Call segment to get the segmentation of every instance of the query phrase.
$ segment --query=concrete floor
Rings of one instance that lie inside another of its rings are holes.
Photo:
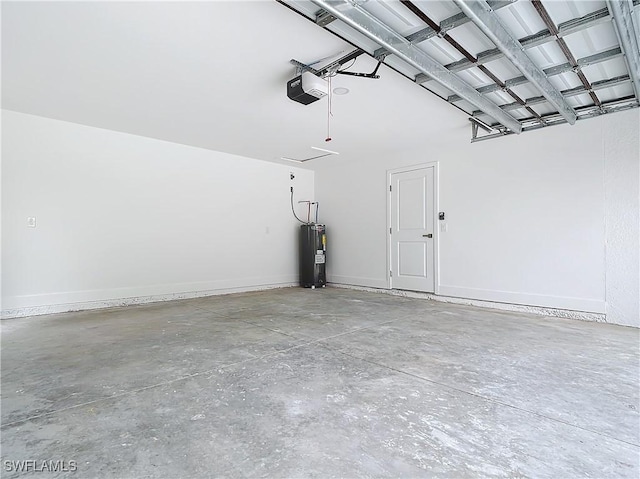
[[[34,460],[41,470],[43,461],[76,461],[75,477],[163,478],[198,477],[461,477],[637,478],[640,472],[639,333],[636,329],[446,304],[336,288],[315,291],[295,288],[2,321],[2,477],[14,477],[9,461]],[[32,473],[33,477],[55,477],[59,474]]]

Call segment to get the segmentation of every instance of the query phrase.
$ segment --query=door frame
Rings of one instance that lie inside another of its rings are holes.
[[[434,290],[434,294],[439,294],[440,280],[439,255],[439,249],[440,229],[438,215],[440,210],[439,201],[439,161],[425,163],[387,170],[387,180],[386,184],[387,192],[387,223],[386,227],[387,251],[386,259],[387,267],[386,277],[387,281],[387,288],[392,290],[391,265],[391,248],[392,244],[391,239],[391,230],[392,226],[391,213],[392,192],[391,189],[391,178],[393,174],[433,167],[434,175],[434,219],[435,223],[434,228]]]

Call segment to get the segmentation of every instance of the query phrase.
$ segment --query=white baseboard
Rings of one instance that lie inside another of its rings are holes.
[[[287,281],[264,283],[255,280],[237,284],[228,281],[171,285],[162,288],[174,288],[174,292],[157,292],[159,287],[148,287],[156,290],[157,294],[130,294],[147,289],[96,291],[88,291],[69,293],[59,293],[48,295],[26,296],[11,298],[13,303],[28,303],[21,306],[2,309],[1,318],[5,319],[66,312],[116,307],[210,296],[298,286],[297,278],[287,277]],[[501,300],[497,301],[457,296],[463,292],[477,295],[480,290],[468,290],[460,288],[440,287],[440,295],[417,292],[388,289],[385,281],[369,278],[331,276],[329,286],[383,293],[399,296],[426,299],[449,303],[491,308],[495,309],[601,322],[606,322],[606,315],[602,312],[585,311],[520,303],[523,299],[523,295],[518,295],[518,303],[510,303],[504,300],[505,296],[499,296]],[[595,301],[587,303],[594,308],[599,308],[599,302]],[[66,298],[67,302],[58,302],[62,298]],[[563,304],[554,300],[559,298],[553,298],[554,304]],[[549,298],[536,296],[537,301],[543,298]],[[101,299],[95,299],[98,295],[102,295]],[[601,308],[604,312],[604,301]]]
[[[387,281],[375,278],[357,277],[344,276],[336,275],[327,275],[327,282],[332,283],[348,285],[377,288],[388,288]]]
[[[544,295],[505,291],[458,287],[454,286],[440,285],[439,290],[439,295],[467,299],[473,299],[498,303],[504,303],[555,309],[576,311],[590,313],[605,314],[605,301],[579,298]]]
[[[175,285],[177,292],[160,292],[156,294],[140,295],[124,295],[120,297],[113,297],[116,290],[102,291],[103,298],[80,301],[55,302],[48,304],[35,304],[3,309],[0,317],[4,319],[87,310],[143,304],[150,303],[228,294],[290,287],[299,285],[297,279],[293,281],[257,284],[234,285],[228,282],[226,286],[209,289],[202,289],[184,290],[184,284],[179,288]],[[91,292],[59,293],[67,297],[83,297],[89,295],[94,296],[99,292],[93,291]],[[29,298],[35,299],[39,302],[58,298],[57,295],[43,295]],[[22,296],[20,300],[26,300]]]
[[[350,284],[331,283],[327,286],[389,294],[397,296],[431,300],[447,303],[489,308],[507,311],[521,312],[562,318],[583,320],[587,321],[606,322],[606,314],[600,313],[588,312],[530,305],[514,304],[467,298],[452,297],[427,293],[361,286]]]

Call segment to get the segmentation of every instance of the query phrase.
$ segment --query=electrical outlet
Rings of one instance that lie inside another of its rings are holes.
[[[36,217],[28,217],[27,220],[27,227],[31,228],[35,228],[36,226]]]

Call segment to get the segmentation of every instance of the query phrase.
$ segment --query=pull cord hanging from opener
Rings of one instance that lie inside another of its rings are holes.
[[[332,139],[330,133],[330,124],[332,113],[332,97],[331,80],[332,76],[331,74],[328,78],[328,91],[327,124],[327,136],[325,140],[327,142],[331,141]]]
[[[333,68],[328,71],[327,79],[328,85],[328,92],[327,96],[328,100],[327,107],[327,136],[325,140],[327,142],[332,141],[330,129],[331,125],[331,117],[333,116],[332,109],[332,97],[333,95],[331,78],[339,74],[378,79],[377,72],[382,62],[379,62],[372,73],[354,73],[346,71],[349,69],[355,64],[357,58],[353,58],[350,65],[342,69],[340,69],[341,64],[336,64]]]

